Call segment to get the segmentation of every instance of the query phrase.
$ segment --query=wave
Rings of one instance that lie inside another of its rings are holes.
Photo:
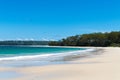
[[[0,58],[0,61],[8,61],[21,60],[25,60],[38,59],[44,60],[47,59],[52,59],[56,57],[63,57],[68,55],[77,54],[81,54],[85,52],[90,52],[96,50],[94,49],[88,49],[84,50],[81,50],[68,52],[56,53],[52,54],[48,54],[34,55],[24,56],[20,56],[10,57]]]

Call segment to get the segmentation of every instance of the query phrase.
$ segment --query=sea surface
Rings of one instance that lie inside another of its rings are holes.
[[[41,46],[0,46],[0,66],[11,67],[15,67],[36,66],[44,65],[48,64],[46,65],[51,64],[61,63],[65,62],[61,60],[66,56],[70,56],[71,54],[71,56],[75,54],[82,54],[82,52],[88,51],[91,49],[84,48],[80,48],[64,47],[57,47]]]

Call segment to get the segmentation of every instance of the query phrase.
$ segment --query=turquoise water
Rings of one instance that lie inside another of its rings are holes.
[[[0,46],[0,58],[7,57],[22,56],[34,55],[49,54],[54,54],[52,53],[57,54],[64,52],[67,52],[81,50],[86,50],[83,48],[69,48],[55,47],[36,47],[22,46]]]
[[[30,46],[32,47],[28,46],[0,46],[0,66],[16,67],[31,66],[37,66],[51,64],[62,63],[66,62],[64,61],[64,57],[68,56],[77,55],[78,55],[88,50],[89,49],[83,48],[73,48],[67,47],[69,48],[65,47],[45,47],[41,46],[43,47],[39,47],[33,46],[35,47]]]

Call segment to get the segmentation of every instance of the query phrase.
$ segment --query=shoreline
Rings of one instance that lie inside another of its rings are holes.
[[[106,47],[102,47],[104,48],[99,48],[104,50],[102,52],[101,51],[99,56],[99,54],[94,56],[83,58],[85,59],[80,59],[72,61],[71,60],[71,64],[63,64],[55,65],[39,66],[28,67],[14,68],[6,68],[0,67],[0,71],[16,71],[17,73],[24,74],[24,76],[20,76],[16,78],[7,79],[10,80],[120,80],[120,68],[119,70],[120,65],[119,60],[120,62],[120,48]],[[4,80],[3,78],[2,80]],[[5,80],[7,80],[6,78]]]
[[[20,56],[12,57],[4,58],[0,58],[0,62],[1,62],[0,66],[3,67],[23,67],[21,66],[25,67],[26,65],[26,67],[31,66],[44,66],[49,65],[53,65],[57,64],[55,65],[62,64],[70,64],[70,61],[79,59],[80,57],[80,59],[84,57],[85,59],[85,57],[93,54],[91,53],[97,50],[93,48],[88,48],[84,50],[79,50],[67,52],[62,52],[58,54],[45,54],[41,55],[43,54],[38,55]],[[68,48],[67,46],[66,48]]]

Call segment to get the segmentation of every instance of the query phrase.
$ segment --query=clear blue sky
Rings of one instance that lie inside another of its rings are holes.
[[[6,40],[25,39],[35,39],[39,40],[44,39],[55,39],[57,40],[68,36],[85,33],[97,32],[116,31],[120,30],[120,0],[0,0],[0,40]]]

